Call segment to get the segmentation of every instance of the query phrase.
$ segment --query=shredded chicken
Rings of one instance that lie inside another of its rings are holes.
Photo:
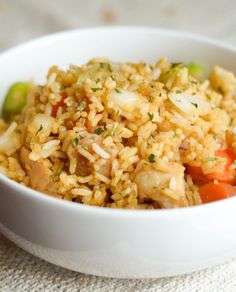
[[[75,147],[74,148],[72,144],[68,147],[67,154],[70,161],[71,167],[70,172],[73,173],[74,173],[79,176],[87,176],[92,173],[92,168],[87,158],[86,158],[80,154],[78,152]]]
[[[189,205],[187,200],[185,196],[184,183],[184,174],[185,173],[173,170],[173,172],[162,172],[155,169],[150,165],[144,165],[141,170],[137,172],[134,180],[137,185],[140,198],[146,199],[149,198],[154,200],[158,202],[161,207],[168,208],[183,207]]]
[[[52,173],[50,169],[48,167],[43,159],[37,161],[33,161],[29,159],[29,157],[30,151],[28,150],[24,147],[22,147],[20,151],[20,161],[26,172],[29,177],[29,183],[32,188],[42,191],[46,191],[51,181],[50,177]]]

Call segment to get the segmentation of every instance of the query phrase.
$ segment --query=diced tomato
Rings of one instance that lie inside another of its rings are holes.
[[[56,117],[57,113],[59,107],[64,105],[64,100],[67,96],[67,95],[64,91],[61,95],[61,99],[57,104],[52,107],[51,114],[52,117]]]

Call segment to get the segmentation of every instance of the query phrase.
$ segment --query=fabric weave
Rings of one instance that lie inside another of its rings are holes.
[[[226,263],[201,271],[181,276],[169,278],[140,280],[118,279],[105,278],[82,274],[64,269],[45,262],[27,253],[16,246],[0,234],[0,292],[37,291],[71,291],[92,292],[97,291],[105,292],[109,291],[122,292],[126,291],[160,292],[236,292],[236,259],[233,259]]]

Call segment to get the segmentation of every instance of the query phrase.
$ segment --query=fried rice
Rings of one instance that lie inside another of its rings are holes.
[[[227,159],[223,156],[218,156],[217,152],[230,148],[231,153],[236,153],[236,141],[234,137],[236,130],[236,79],[234,74],[218,66],[214,67],[208,78],[203,80],[191,72],[188,65],[171,63],[165,58],[161,58],[155,65],[143,63],[117,63],[104,59],[94,59],[82,66],[71,65],[65,72],[54,65],[49,71],[45,85],[29,84],[26,104],[21,112],[5,119],[0,119],[0,172],[21,184],[59,198],[84,204],[115,208],[146,209],[174,208],[197,205],[203,203],[198,189],[202,184],[202,177],[207,177],[206,181],[216,184],[221,182],[220,175],[224,172]],[[201,169],[201,179],[191,174],[191,169]],[[229,169],[235,171],[234,162]],[[214,176],[210,179],[210,174],[219,174]]]

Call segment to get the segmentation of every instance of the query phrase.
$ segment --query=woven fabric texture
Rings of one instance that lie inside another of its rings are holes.
[[[181,276],[169,278],[141,280],[112,279],[93,276],[70,271],[50,264],[31,255],[16,246],[0,234],[0,292],[15,291],[71,291],[100,291],[104,292],[113,291],[122,292],[126,291],[171,292],[236,292],[236,259],[233,259],[226,263],[209,269]]]

